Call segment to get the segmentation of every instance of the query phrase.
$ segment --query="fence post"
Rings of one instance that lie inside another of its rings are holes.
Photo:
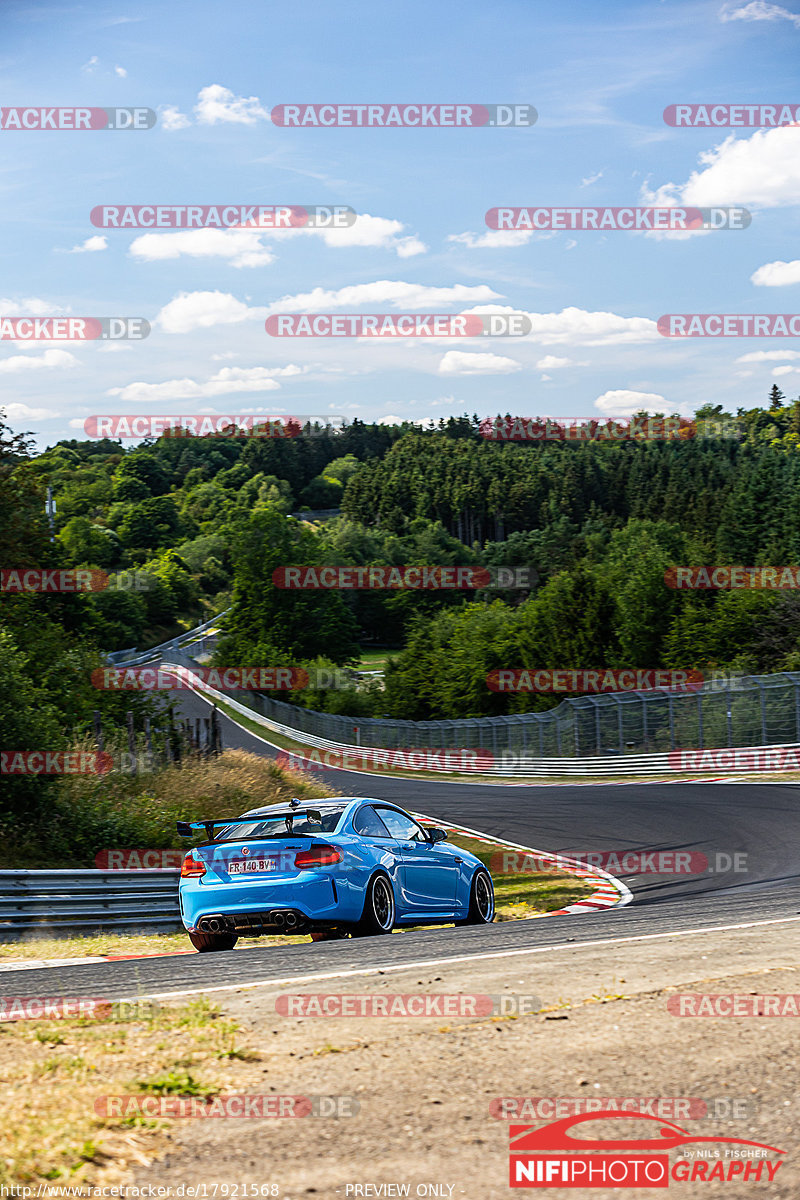
[[[669,726],[670,728],[670,749],[674,751],[675,747],[674,712],[673,695],[669,691],[668,696]]]
[[[698,691],[697,696],[698,720],[699,749],[704,749],[704,733],[703,722],[702,699],[702,693]]]
[[[215,704],[212,708],[210,720],[211,720],[211,736],[212,754],[217,755],[222,751],[222,738],[218,710]]]
[[[623,713],[622,702],[618,695],[616,697],[618,720],[619,753],[624,753],[624,740]]]
[[[596,750],[598,755],[602,754],[601,722],[600,719],[600,708],[595,697],[593,701],[594,704],[595,714]]]
[[[647,714],[647,697],[641,696],[642,712],[643,747],[645,753],[647,753],[649,744],[649,736]]]
[[[133,775],[137,774],[136,750],[135,742],[134,723],[133,712],[129,710],[126,714],[126,719],[128,748],[131,761],[131,769]]]
[[[102,753],[104,749],[104,742],[102,729],[101,712],[98,710],[94,710],[93,715],[94,735],[96,746],[98,753]]]
[[[733,744],[732,721],[732,694],[729,682],[726,691],[727,719],[727,728],[728,748],[732,748]],[[798,719],[800,722],[800,713],[798,713]],[[797,713],[797,704],[796,711]]]
[[[762,684],[758,681],[761,715],[761,745],[767,745],[766,705],[765,704],[765,690]]]

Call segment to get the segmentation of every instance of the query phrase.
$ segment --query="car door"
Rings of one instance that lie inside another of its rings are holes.
[[[363,842],[383,856],[380,861],[390,875],[396,894],[403,888],[402,873],[403,862],[401,850],[396,837],[392,835],[371,805],[361,805],[353,819],[353,830]],[[370,855],[364,861],[364,887],[374,866],[375,859]],[[398,896],[398,908],[402,906]]]
[[[404,906],[411,913],[438,915],[452,914],[455,908],[459,869],[459,862],[452,850],[441,843],[431,844],[423,828],[411,817],[395,809],[376,805],[375,810],[391,833],[398,840],[401,857],[401,872]]]

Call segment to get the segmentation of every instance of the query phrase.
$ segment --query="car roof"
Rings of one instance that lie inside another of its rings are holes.
[[[403,810],[397,805],[390,801],[386,801],[373,797],[342,797],[338,798],[327,798],[302,802],[298,807],[293,808],[283,802],[278,804],[265,806],[245,812],[241,817],[270,816],[280,817],[294,813],[299,815],[310,808],[319,810],[332,809],[343,810],[351,805],[364,804],[379,804]]]

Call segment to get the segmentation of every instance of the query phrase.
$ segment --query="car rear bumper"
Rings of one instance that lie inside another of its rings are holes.
[[[360,917],[363,900],[353,895],[353,890],[331,876],[321,873],[299,882],[295,879],[228,884],[224,883],[200,884],[194,882],[180,887],[180,904],[182,921],[187,930],[205,932],[229,931],[244,934],[248,931],[256,935],[261,932],[301,932],[307,929],[354,921]],[[211,918],[223,922],[217,930],[209,928],[207,923]]]

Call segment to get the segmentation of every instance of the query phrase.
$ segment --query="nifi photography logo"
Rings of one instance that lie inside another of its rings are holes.
[[[700,1183],[713,1182],[771,1184],[781,1166],[784,1151],[767,1144],[719,1135],[699,1137],[668,1121],[638,1113],[610,1110],[570,1116],[541,1127],[513,1124],[509,1128],[510,1171],[508,1184],[513,1188],[668,1188],[670,1181]],[[590,1122],[651,1122],[652,1136],[626,1137],[633,1127],[620,1124],[618,1137],[596,1138],[583,1127]],[[687,1146],[698,1148],[681,1150],[671,1163],[669,1152]]]

